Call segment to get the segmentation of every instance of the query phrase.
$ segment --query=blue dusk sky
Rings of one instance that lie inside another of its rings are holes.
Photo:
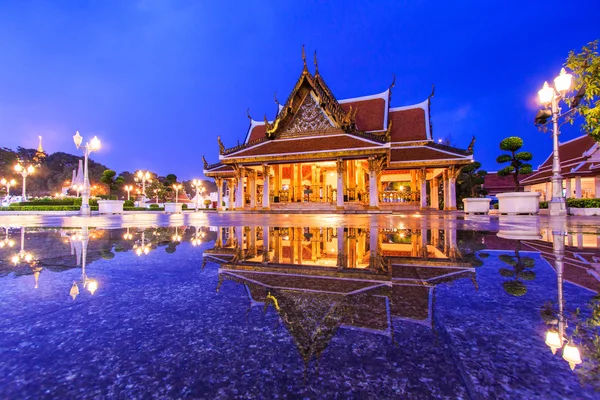
[[[396,73],[392,107],[419,103],[430,94],[432,82],[437,86],[432,104],[433,138],[450,137],[454,145],[466,148],[472,136],[476,136],[475,156],[489,170],[497,170],[498,141],[516,134],[525,139],[525,149],[534,153],[534,167],[541,163],[551,151],[551,137],[536,130],[532,123],[537,107],[536,95],[543,83],[556,77],[569,51],[600,37],[600,0],[548,1],[256,1],[145,0],[133,1],[47,1],[7,0],[0,2],[0,147],[36,147],[38,134],[43,136],[46,151],[75,152],[72,136],[77,129],[86,139],[95,134],[103,141],[103,149],[92,157],[117,171],[147,169],[163,174],[174,173],[184,179],[201,176],[203,153],[211,163],[218,161],[218,134],[228,148],[243,141],[248,128],[247,107],[256,120],[275,115],[274,93],[284,102],[302,70],[301,47],[304,43],[312,67],[312,51],[318,50],[319,70],[338,100],[384,92]],[[561,137],[563,142],[580,134],[578,127],[567,127]]]

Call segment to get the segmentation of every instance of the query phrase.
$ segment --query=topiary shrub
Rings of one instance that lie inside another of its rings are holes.
[[[515,192],[518,192],[520,188],[520,180],[519,175],[530,174],[532,171],[532,166],[522,161],[530,161],[532,158],[532,154],[528,152],[518,152],[523,145],[523,140],[518,137],[509,137],[504,139],[500,143],[500,148],[501,150],[510,152],[510,154],[504,154],[498,157],[496,161],[501,164],[509,162],[510,164],[497,172],[498,176],[504,177],[505,176],[512,176],[515,187]]]
[[[207,199],[205,200],[203,201],[205,202],[203,202],[206,208],[208,209],[212,202],[211,200]]]
[[[132,200],[126,200],[123,205],[123,207],[134,207],[135,205],[134,201]]]
[[[182,210],[187,210],[188,209],[188,205],[184,203],[183,205],[182,203]]]
[[[148,207],[151,209],[156,209],[160,208],[158,204],[152,204]]]

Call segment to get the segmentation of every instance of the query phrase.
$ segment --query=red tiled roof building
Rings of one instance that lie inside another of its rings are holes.
[[[430,208],[439,209],[441,202],[438,189],[442,183],[444,209],[456,209],[455,183],[460,167],[473,161],[472,152],[438,144],[432,140],[430,118],[430,97],[416,105],[390,108],[392,86],[378,94],[338,101],[319,73],[315,58],[315,74],[309,73],[303,53],[304,68],[285,104],[279,104],[277,116],[273,121],[257,121],[252,119],[243,144],[227,149],[219,139],[220,151],[219,162],[210,165],[205,161],[204,175],[215,178],[219,193],[219,207],[224,193],[230,193],[229,209],[334,209],[343,210],[399,208]]]
[[[563,180],[563,190],[567,198],[589,198],[600,197],[600,151],[599,144],[592,138],[587,135],[583,135],[569,141],[559,144],[560,167]],[[538,169],[521,181],[526,191],[536,191],[541,193],[541,200],[550,201],[552,194],[551,184],[552,172],[552,152]]]

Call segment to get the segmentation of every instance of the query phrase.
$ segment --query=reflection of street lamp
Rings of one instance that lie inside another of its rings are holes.
[[[133,186],[131,185],[125,185],[125,187],[124,188],[127,193],[127,199],[129,202],[130,198],[130,193],[133,189]]]
[[[145,243],[145,231],[142,231],[141,235],[141,239],[139,243],[134,244],[133,249],[134,249],[137,256],[141,256],[142,254],[146,255],[149,253],[151,246],[148,242],[148,244]]]
[[[175,184],[172,186],[175,191],[175,203],[178,203],[178,194],[179,190],[183,187],[181,184]]]
[[[22,197],[25,202],[26,198],[26,177],[31,174],[35,171],[35,169],[33,165],[29,165],[28,167],[23,166],[23,165],[19,163],[14,166],[15,171],[21,174],[23,178],[22,193]]]
[[[77,244],[81,246],[82,264],[82,277],[80,283],[82,284],[82,288],[88,290],[92,296],[98,288],[98,282],[94,279],[89,279],[86,273],[87,251],[89,241],[89,237],[88,226],[83,226],[80,234],[71,236],[71,240]],[[79,295],[79,291],[78,282],[74,281],[69,293],[73,300]]]
[[[124,239],[126,240],[130,240],[134,237],[133,236],[130,232],[130,228],[128,227],[125,229],[127,230],[125,234],[123,236]]]
[[[101,141],[95,136],[82,147],[83,138],[78,132],[72,137],[77,148],[83,150],[84,158],[84,172],[83,187],[81,188],[82,202],[80,210],[81,215],[90,215],[91,211],[89,203],[90,190],[90,186],[88,170],[88,160],[89,156],[92,152],[97,151],[101,148]]]
[[[196,230],[194,235],[192,238],[191,242],[193,246],[197,246],[201,244],[202,244],[202,239],[204,239],[205,235],[204,231],[200,231],[199,233],[199,227],[197,226],[196,225],[195,230]]]
[[[563,281],[565,236],[565,232],[561,230],[553,231],[553,249],[555,260],[555,264],[558,286],[558,314],[557,319],[558,331],[553,328],[547,331],[545,342],[550,348],[554,355],[558,349],[563,348],[562,356],[564,360],[568,362],[572,370],[582,362],[580,353],[578,348],[574,345],[573,341],[568,339],[566,335],[566,331],[567,323],[564,314]]]
[[[560,116],[559,100],[564,99],[565,94],[571,88],[572,75],[568,74],[563,67],[559,76],[554,79],[554,88],[550,86],[545,82],[543,87],[538,93],[540,103],[544,105],[545,109],[538,112],[536,119],[536,123],[543,126],[546,124],[546,120],[551,116],[553,136],[553,143],[552,186],[552,197],[548,207],[550,211],[550,215],[566,215],[566,208],[565,199],[563,194],[562,181],[559,153],[559,128],[558,121],[561,116],[570,114],[571,110]]]
[[[175,233],[172,237],[172,241],[175,242],[181,242],[182,238],[181,235],[178,234],[178,228],[176,225],[175,229]]]
[[[150,172],[141,170],[137,172],[135,179],[136,182],[141,182],[142,184],[142,203],[145,203],[146,199],[146,183],[151,183],[152,181]]]
[[[4,178],[2,178],[2,180],[0,182],[2,185],[6,186],[6,192],[7,190],[6,199],[7,201],[10,195],[10,188],[13,184],[14,186],[16,182],[14,179],[8,180]]]
[[[25,261],[27,263],[31,263],[33,260],[33,254],[29,253],[24,250],[25,236],[25,227],[21,227],[21,246],[20,251],[11,258],[11,260],[15,265],[15,266],[21,262]]]
[[[192,182],[192,186],[194,187],[196,192],[195,201],[195,210],[197,213],[198,209],[198,205],[199,195],[201,190],[203,191],[204,189],[202,185],[202,181],[198,179],[194,179]]]
[[[11,247],[15,246],[14,245],[14,241],[13,240],[9,238],[9,228],[7,227],[5,227],[6,236],[5,239],[1,240],[0,243],[0,248],[2,248],[6,246]]]

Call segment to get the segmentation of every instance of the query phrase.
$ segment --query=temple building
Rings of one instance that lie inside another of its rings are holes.
[[[563,178],[563,190],[566,198],[600,198],[600,149],[598,143],[588,135],[583,135],[569,141],[559,144],[560,172]],[[551,153],[539,168],[521,181],[526,191],[536,191],[541,193],[541,200],[550,201],[552,194],[551,186],[553,154]]]
[[[220,150],[219,162],[210,164],[204,159],[204,174],[215,179],[218,189],[218,207],[223,210],[222,199],[224,194],[232,194],[229,209],[242,210],[376,210],[439,209],[441,205],[447,210],[456,210],[455,184],[460,167],[473,161],[472,144],[467,151],[437,143],[433,140],[430,116],[431,95],[421,103],[399,107],[391,107],[393,82],[385,91],[373,95],[342,100],[337,100],[319,73],[316,57],[314,74],[308,70],[303,50],[303,70],[291,93],[284,104],[278,104],[278,111],[274,120],[256,121],[249,116],[250,124],[242,144],[228,148],[218,138]]]

